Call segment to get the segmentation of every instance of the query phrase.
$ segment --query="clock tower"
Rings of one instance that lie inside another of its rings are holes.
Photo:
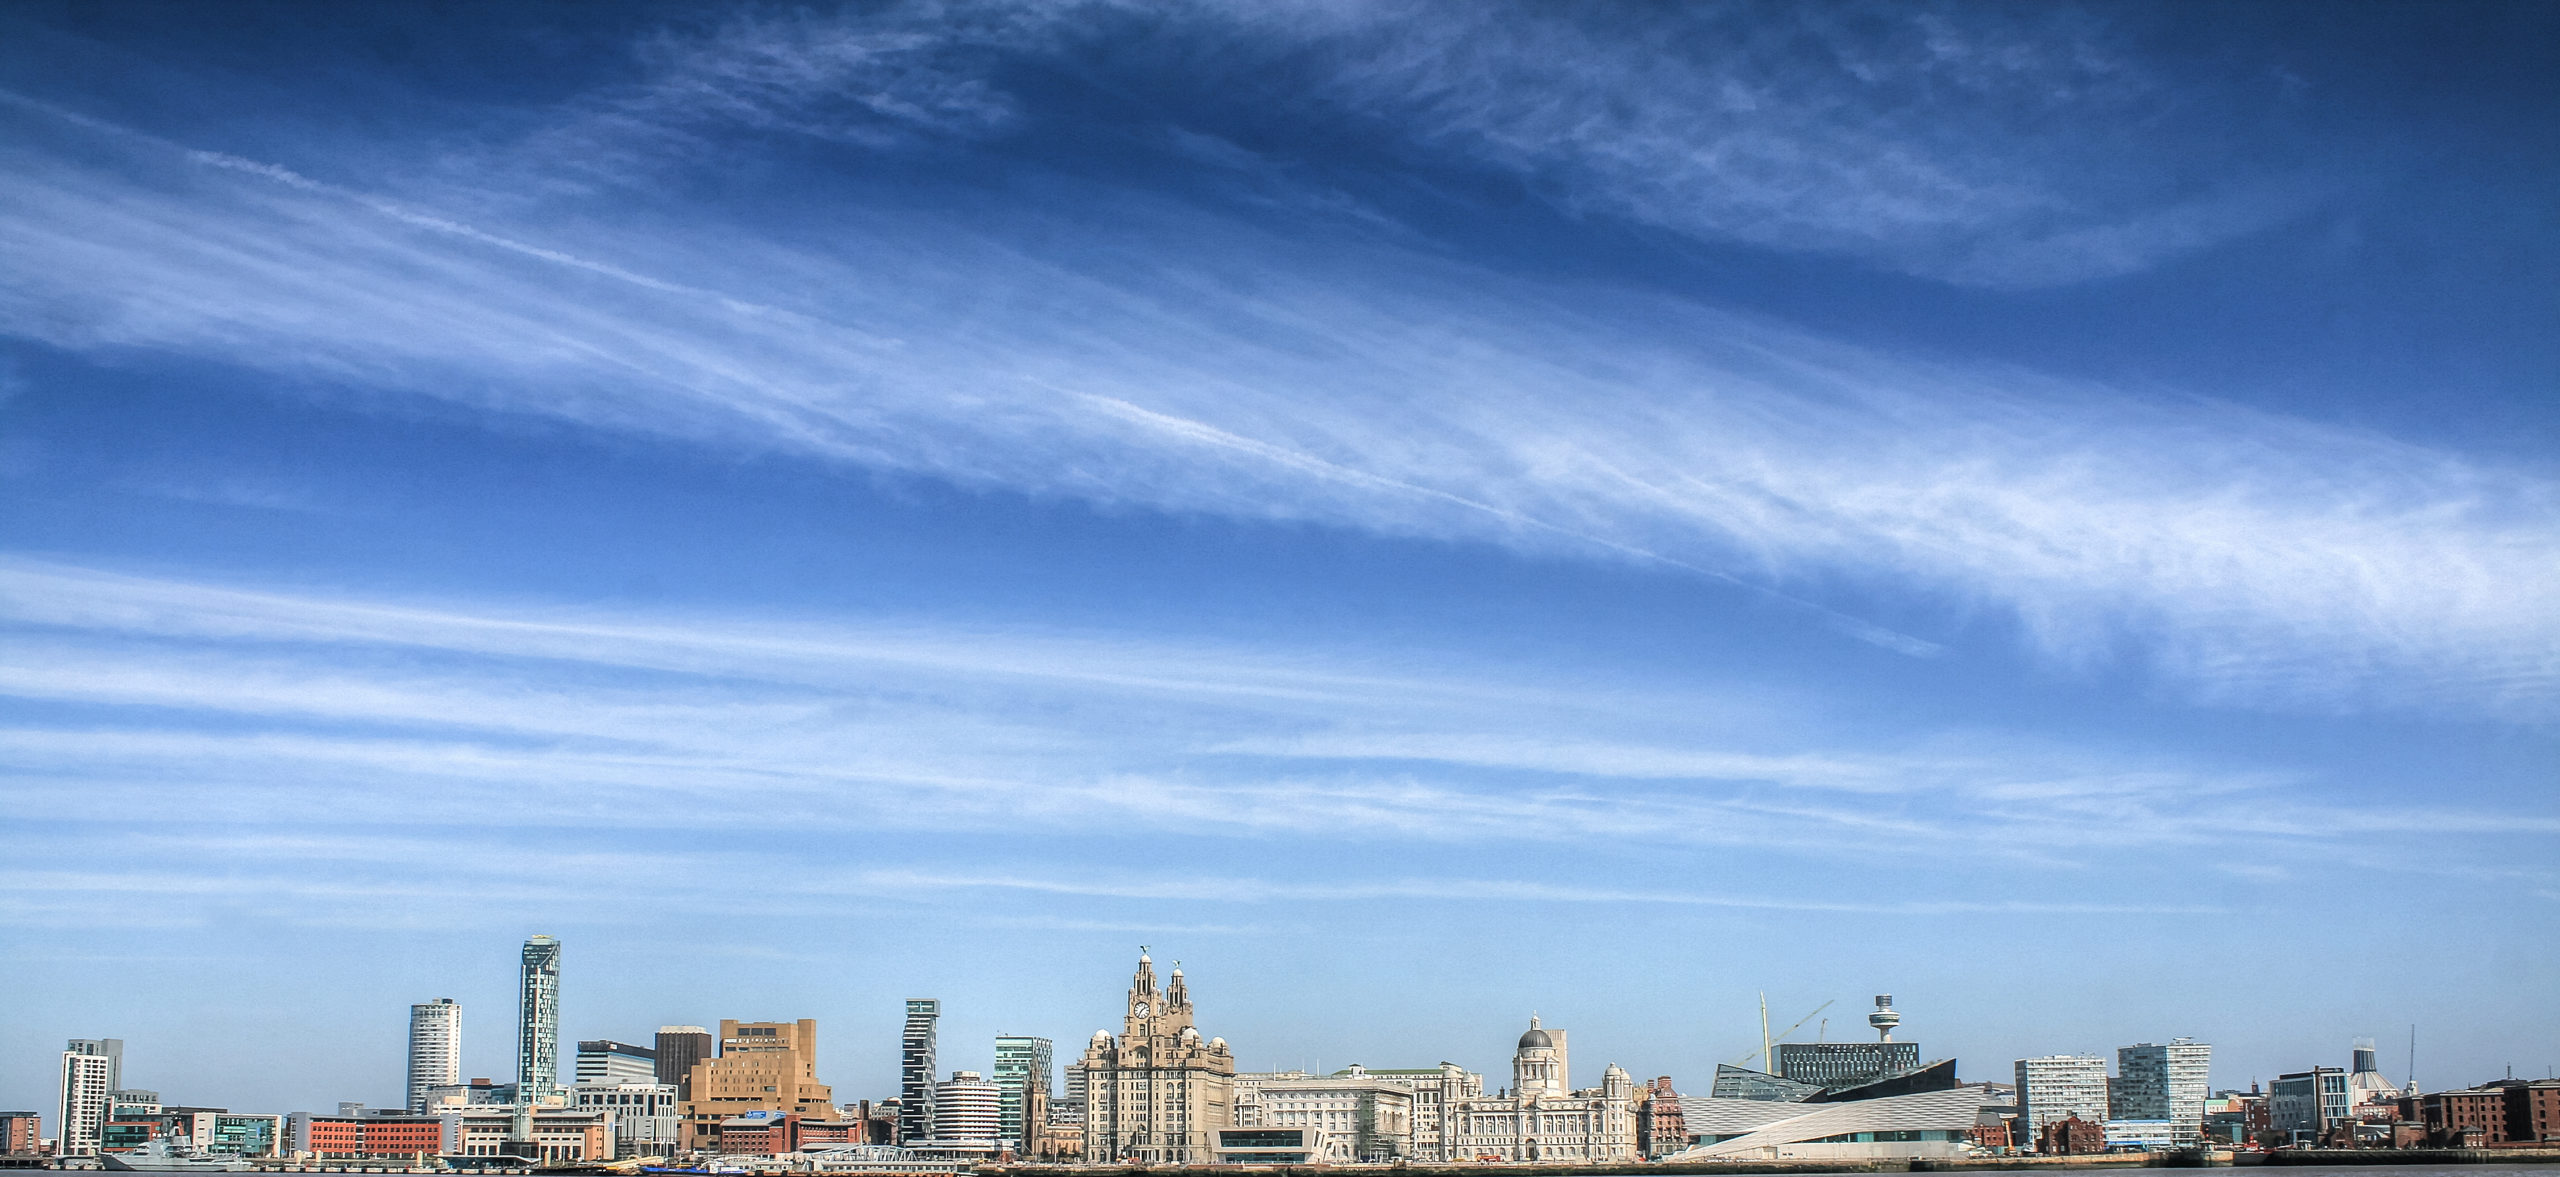
[[[1196,1026],[1191,998],[1178,963],[1160,987],[1149,953],[1143,948],[1126,997],[1124,1032],[1116,1039],[1107,1031],[1096,1031],[1083,1058],[1087,1083],[1087,1160],[1206,1164],[1212,1160],[1213,1131],[1232,1124],[1234,1059],[1224,1039],[1203,1039]]]

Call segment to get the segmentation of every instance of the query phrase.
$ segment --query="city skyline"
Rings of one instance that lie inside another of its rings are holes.
[[[1241,1066],[1460,1064],[1499,1076],[1530,1013],[1572,1030],[1576,1063],[1692,1082],[1759,1049],[1758,1023],[1893,993],[1913,1039],[1995,1080],[2017,1059],[2197,1038],[2223,1084],[2339,1061],[2347,1040],[2417,1038],[2422,1084],[2543,1071],[2560,1044],[2560,300],[2560,128],[2546,80],[2560,6],[2486,1],[2357,4],[2314,23],[2285,3],[1789,4],[887,0],[797,6],[94,2],[0,5],[0,841],[0,1107],[48,1107],[61,1041],[105,1034],[130,1042],[128,1082],[257,1108],[352,1096],[395,1106],[411,1006],[460,1002],[465,1077],[557,1082],[566,1045],[730,1019],[817,1019],[830,1082],[876,1098],[896,1088],[902,1002],[942,1001],[936,1074],[990,1068],[994,1034],[1039,1034],[1071,1056],[1113,1013],[1131,945],[1185,960]],[[537,931],[569,945],[547,1054],[499,1044],[523,977],[492,964]]]
[[[891,1027],[890,1075],[883,1084],[867,1086],[858,1080],[852,1084],[827,1079],[832,1072],[826,1054],[816,1053],[818,1081],[841,1088],[840,1104],[850,1106],[854,1101],[896,1099],[913,1086],[915,1038],[921,1008],[927,1055],[935,1082],[949,1081],[959,1071],[996,1075],[1004,1064],[1004,1044],[1032,1041],[1021,1034],[998,1033],[985,1036],[982,1051],[964,1044],[956,1057],[933,1058],[936,1053],[949,1054],[941,1047],[940,1025],[944,1005],[939,999],[907,998],[898,1003],[904,1019]],[[2109,1077],[2117,1071],[2119,1063],[2142,1051],[2157,1060],[2163,1051],[2175,1051],[2194,1041],[2208,1055],[2215,1051],[2208,1040],[2185,1034],[2163,1036],[2130,1040],[2102,1050],[2093,1047],[2060,1050],[2008,1060],[1982,1059],[1968,1064],[1963,1054],[1941,1049],[1928,1049],[1892,1065],[1908,1066],[1919,1060],[1956,1059],[1959,1078],[1968,1083],[2012,1083],[2014,1074],[2023,1075],[2029,1063],[2084,1062],[2088,1073],[2099,1077],[2094,1093],[2079,1093],[2074,1096],[2098,1110],[2098,1118],[2104,1118],[2109,1094]],[[1503,1074],[1499,1066],[1491,1070],[1462,1056],[1498,1049],[1499,1041],[1488,1044],[1470,1042],[1468,1051],[1442,1052],[1438,1059],[1396,1058],[1373,1062],[1363,1057],[1318,1060],[1304,1055],[1293,1061],[1262,1057],[1238,1048],[1238,1074],[1302,1071],[1321,1075],[1354,1065],[1377,1071],[1397,1067],[1427,1067],[1450,1061],[1482,1074]],[[435,1007],[422,1003],[410,1006],[404,1063],[394,1081],[406,1083],[416,1068],[414,1049],[420,1012],[432,1008],[439,1009],[438,1045],[449,1052],[456,1039],[465,1044],[474,1042],[467,1029],[457,1035],[451,1029],[460,1017],[450,999],[439,998]],[[2302,1057],[2285,1061],[2263,1074],[2252,1072],[2246,1079],[2217,1071],[2202,1081],[2189,1076],[2185,1082],[2203,1082],[2206,1090],[2243,1089],[2261,1085],[2283,1071],[2338,1064],[2316,1051],[2302,1051]],[[519,1030],[530,1022],[523,1017],[523,1006],[537,994],[527,992],[523,968],[517,970],[517,1006],[510,1012],[503,1043],[485,1044],[477,1053],[466,1048],[455,1057],[497,1054],[502,1046],[505,1058],[520,1065],[523,1054]],[[1701,1094],[1708,1089],[1718,1061],[1756,1068],[1761,1065],[1754,1057],[1735,1055],[1683,1070],[1660,1070],[1637,1065],[1629,1069],[1647,1082],[1660,1073]],[[1902,1010],[1892,1007],[1890,996],[1878,995],[1873,1009],[1861,1019],[1854,1008],[1841,1021],[1853,1030],[1862,1019],[1888,1046],[1908,1045],[1891,1037],[1902,1028]],[[2339,1056],[2360,1065],[2368,1058],[2398,1082],[2406,1083],[2411,1078],[2379,1063],[2379,1051],[2369,1034],[2348,1039]],[[1596,1062],[1586,1050],[1584,1065],[1553,1080],[1568,1090],[1596,1084],[1601,1068],[1623,1066],[1614,1055]],[[561,940],[546,936],[534,936],[522,946],[529,962],[539,942],[542,958],[556,970],[565,946]],[[1807,1036],[1822,1031],[1804,1031],[1801,1025],[1776,1034],[1778,1044],[1818,1040]],[[582,1051],[591,1046],[600,1050],[623,1046],[609,1037],[593,1039],[577,1034]],[[370,1098],[356,1101],[377,1107],[417,1109],[404,1086],[403,1099],[381,1104]],[[122,1039],[90,1040],[74,1039],[74,1044],[104,1042],[116,1047],[114,1061],[120,1068],[123,1061]],[[1072,1053],[1052,1059],[1051,1079],[1062,1079],[1064,1065],[1075,1060]],[[350,1093],[340,1092],[330,1097],[308,1101],[314,1108],[344,1103]],[[539,991],[540,998],[557,1000],[557,972],[550,973],[550,984]],[[1836,1043],[1874,1045],[1855,1036],[1819,1039]],[[866,1041],[852,1055],[867,1060],[878,1052]],[[2449,1086],[2468,1086],[2482,1077],[2476,1076],[2456,1081]],[[1800,1065],[1824,1065],[1820,1060],[1809,1058]],[[1506,1039],[1506,1032],[1496,1031],[1490,1039]],[[687,1026],[666,1026],[662,1030],[689,1030]],[[1529,1019],[1533,1026],[1541,1019],[1533,1012]],[[1124,1016],[1130,1012],[1124,1003],[1119,1012]],[[1939,1028],[1929,1024],[1934,1039]],[[840,1037],[831,1036],[825,1041],[843,1041]],[[470,1078],[470,1067],[459,1068]],[[1081,1042],[1081,1036],[1064,1040]],[[2416,1043],[2411,1042],[2413,1062]],[[1230,1011],[1212,1011],[1222,1016]],[[998,1015],[983,1015],[1001,1021]],[[899,1123],[908,1123],[903,1113]],[[734,1023],[750,1019],[728,1019]],[[2552,1065],[2543,1065],[2547,1074]]]

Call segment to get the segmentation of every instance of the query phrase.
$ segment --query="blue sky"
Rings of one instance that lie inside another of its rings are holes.
[[[566,939],[565,1033],[632,1038],[668,1022],[814,1017],[840,1098],[889,1095],[902,997],[944,998],[946,1067],[984,1066],[998,1031],[1077,1041],[1109,1022],[1138,943],[1186,963],[1203,1017],[1253,1067],[1502,1063],[1530,1009],[1575,1032],[1577,1082],[1611,1061],[1694,1086],[1756,1046],[1756,992],[1787,1020],[1829,998],[1840,1035],[1871,993],[1896,993],[1908,1036],[1987,1079],[2018,1057],[2193,1035],[2218,1043],[2218,1084],[2344,1059],[2350,1037],[2418,1038],[2429,1088],[2560,1063],[2560,592],[2560,288],[2547,7],[2360,5],[2306,28],[2289,6],[1551,6],[1102,4],[764,8],[19,5],[0,23],[0,918],[0,1105],[48,1107],[60,1038],[125,1037],[128,1081],[185,1101],[281,1111],[396,1098],[407,1003],[462,998],[469,1073],[505,1075],[513,945],[535,930]]]

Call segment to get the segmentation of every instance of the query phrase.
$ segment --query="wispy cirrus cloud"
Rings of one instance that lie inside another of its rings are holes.
[[[2137,659],[2188,696],[2217,703],[2338,710],[2409,708],[2539,722],[2560,706],[2560,605],[2520,587],[2560,576],[2560,491],[2546,475],[2215,403],[2141,399],[2016,371],[1921,366],[1667,299],[1604,290],[1541,290],[1442,259],[1372,245],[1283,243],[1221,218],[1126,194],[1083,193],[1078,254],[1115,241],[1128,261],[1096,270],[984,225],[881,207],[824,240],[763,237],[717,220],[674,226],[637,210],[546,233],[540,222],[486,227],[281,168],[158,142],[17,104],[38,149],[0,185],[0,329],[68,348],[178,351],[377,395],[387,392],[1100,502],[1289,520],[1695,572],[1749,586],[1840,632],[1911,655],[1940,653],[1950,634],[1862,618],[1858,601],[1911,592],[1946,624],[1983,605],[2015,619],[2033,649],[2066,668]],[[747,56],[780,55],[805,28]]]
[[[1729,846],[1824,860],[1885,838],[2001,862],[2128,847],[2219,847],[2238,855],[2359,837],[2376,829],[2364,815],[2270,804],[2315,785],[2288,773],[2202,768],[2138,754],[2065,748],[1990,732],[1970,737],[1874,734],[1849,744],[1773,726],[1766,708],[1695,694],[1581,685],[1567,693],[1462,666],[1342,667],[1334,655],[1029,632],[953,631],[624,615],[552,615],[250,590],[15,561],[0,566],[0,696],[46,705],[59,719],[0,726],[0,760],[15,783],[0,802],[23,822],[83,822],[142,808],[171,821],[221,821],[240,812],[328,811],[334,821],[401,822],[421,789],[446,799],[451,818],[536,828],[763,823],[766,802],[797,806],[809,828],[1179,830],[1225,837],[1410,842]],[[2390,815],[2443,836],[2543,836],[2560,831],[2554,818],[2433,810]]]

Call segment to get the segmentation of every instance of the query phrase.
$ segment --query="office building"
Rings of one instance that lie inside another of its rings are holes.
[[[613,1138],[607,1112],[543,1107],[530,1112],[530,1136],[518,1136],[520,1115],[508,1110],[454,1113],[428,1121],[442,1125],[446,1153],[470,1157],[522,1156],[544,1165],[593,1164],[613,1159]]]
[[[291,1150],[322,1160],[397,1158],[417,1160],[454,1151],[451,1129],[453,1117],[387,1116],[367,1114],[360,1110],[336,1114],[294,1113],[287,1120]],[[501,1110],[493,1114],[503,1121],[508,1115]]]
[[[1411,1159],[1418,1161],[1443,1161],[1451,1159],[1447,1149],[1446,1121],[1448,1108],[1457,1102],[1483,1096],[1483,1076],[1445,1061],[1434,1068],[1404,1068],[1370,1069],[1355,1065],[1333,1073],[1336,1078],[1368,1076],[1400,1083],[1413,1091]],[[1240,1107],[1244,1100],[1240,1075],[1238,1102]]]
[[[998,1136],[1018,1152],[1026,1152],[1039,1127],[1046,1122],[1054,1065],[1054,1050],[1052,1040],[1041,1037],[1001,1035],[997,1039],[992,1078],[1000,1091]]]
[[[270,1157],[279,1155],[286,1140],[285,1117],[273,1114],[235,1113],[224,1111],[214,1115],[210,1142],[202,1146],[207,1151],[249,1157]]]
[[[695,1065],[708,1058],[716,1057],[717,1041],[707,1028],[696,1026],[660,1026],[654,1038],[656,1057],[655,1082],[673,1085],[677,1088],[679,1101],[690,1098],[689,1082]]]
[[[488,1078],[478,1077],[464,1083],[431,1087],[425,1094],[425,1111],[431,1114],[469,1107],[508,1106],[516,1103],[514,1083],[499,1084]]]
[[[104,1128],[112,1113],[111,1094],[120,1075],[121,1040],[91,1040],[71,1040],[61,1057],[59,1101],[57,1108],[57,1157],[94,1156],[101,1150]]]
[[[2180,1037],[2167,1044],[2138,1044],[2119,1048],[2116,1078],[2110,1089],[2109,1121],[2166,1122],[2170,1137],[2181,1146],[2193,1142],[2201,1132],[2204,1103],[2208,1095],[2211,1045]],[[2111,1143],[2136,1129],[2111,1130]]]
[[[937,1081],[937,1041],[939,1009],[938,999],[910,999],[905,1002],[906,1017],[901,1040],[900,1144],[933,1137],[934,1092]]]
[[[40,1153],[43,1138],[41,1113],[32,1111],[0,1111],[0,1154],[25,1156]]]
[[[2269,1128],[2283,1144],[2316,1144],[2332,1126],[2350,1119],[2351,1095],[2347,1071],[2332,1067],[2315,1067],[2308,1071],[2281,1075],[2268,1085]]]
[[[2073,1116],[2095,1127],[2108,1118],[2109,1100],[2105,1062],[2101,1057],[2056,1055],[2015,1061],[2016,1096],[2022,1134],[2036,1139],[2047,1123]]]
[[[1232,1125],[1234,1058],[1225,1040],[1200,1035],[1182,969],[1175,967],[1160,992],[1150,957],[1143,950],[1126,996],[1124,1031],[1117,1039],[1106,1030],[1094,1033],[1083,1056],[1086,1089],[1085,1159],[1088,1163],[1131,1161],[1153,1164],[1207,1164],[1213,1157],[1213,1133]]]
[[[978,1072],[963,1070],[936,1084],[932,1140],[922,1146],[941,1151],[961,1150],[993,1154],[1008,1144],[1000,1135],[1002,1088]]]
[[[1775,1045],[1775,1075],[1828,1091],[1869,1084],[1890,1075],[1918,1067],[1921,1062],[1920,1047],[1914,1042],[1896,1041],[1892,1035],[1902,1019],[1892,1007],[1890,995],[1877,995],[1868,1020],[1880,1037],[1875,1043],[1783,1043]]]
[[[683,1147],[708,1147],[717,1140],[723,1122],[752,1111],[788,1112],[803,1120],[833,1122],[840,1119],[829,1088],[815,1076],[815,1019],[802,1019],[796,1022],[744,1023],[726,1019],[720,1023],[719,1056],[697,1063],[692,1073],[691,1097],[680,1102]]]
[[[1235,1127],[1304,1128],[1313,1130],[1312,1163],[1386,1163],[1413,1159],[1415,1091],[1410,1085],[1377,1075],[1355,1066],[1335,1076],[1315,1077],[1297,1071],[1236,1076]]]
[[[609,1040],[583,1040],[578,1043],[574,1074],[576,1085],[654,1084],[658,1081],[655,1048]]]
[[[1546,1029],[1536,1017],[1517,1042],[1513,1065],[1513,1086],[1507,1094],[1459,1100],[1445,1113],[1451,1159],[1581,1163],[1630,1161],[1636,1158],[1635,1091],[1633,1078],[1613,1063],[1604,1068],[1601,1086],[1578,1091],[1570,1089],[1562,1032]]]
[[[519,1100],[531,1105],[559,1093],[559,991],[562,944],[548,935],[534,935],[525,942],[521,956],[519,1023],[519,1056],[516,1077]]]
[[[615,1156],[624,1158],[668,1154],[681,1148],[682,1126],[676,1085],[645,1081],[618,1083],[581,1083],[569,1090],[569,1107],[580,1112],[609,1111]]]
[[[432,1002],[412,1005],[409,1031],[406,1109],[414,1113],[425,1110],[428,1089],[461,1083],[459,1056],[460,1015],[458,1002],[450,998],[439,998]]]

